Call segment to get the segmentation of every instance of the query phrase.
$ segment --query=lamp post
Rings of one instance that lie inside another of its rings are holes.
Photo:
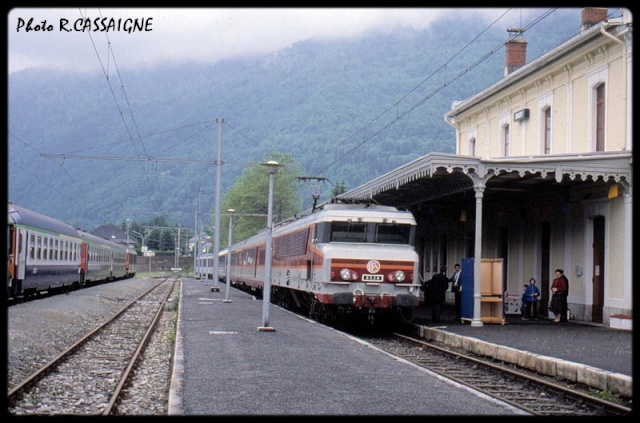
[[[144,256],[145,248],[145,236],[140,233],[136,231],[132,230],[130,230],[130,232],[140,237],[142,242],[141,245],[141,251],[143,254]]]
[[[128,217],[126,220],[127,239],[127,248],[129,248],[129,240],[130,224],[129,225],[130,220]]]
[[[269,177],[268,213],[265,259],[265,276],[263,290],[263,326],[258,327],[258,331],[264,331],[273,332],[276,330],[272,327],[269,327],[269,310],[271,283],[272,257],[272,226],[273,192],[274,176],[280,165],[275,161],[270,161],[265,164]]]
[[[233,217],[235,213],[235,209],[228,209],[227,213],[229,217],[229,223],[228,244],[226,262],[225,266],[226,276],[225,275],[226,283],[226,288],[225,299],[222,301],[225,303],[233,302],[230,299],[230,272],[231,256],[232,234]]]

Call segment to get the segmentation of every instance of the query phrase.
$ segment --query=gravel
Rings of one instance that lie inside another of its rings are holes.
[[[124,308],[128,303],[159,281],[151,278],[133,278],[127,280],[112,282],[59,295],[38,299],[9,307],[7,313],[8,330],[7,343],[7,385],[10,390],[25,378],[50,361],[108,318]],[[126,391],[125,398],[119,406],[120,415],[167,415],[168,401],[178,309],[179,291],[177,287],[171,295],[156,330],[143,354],[143,362],[136,368],[133,381]]]

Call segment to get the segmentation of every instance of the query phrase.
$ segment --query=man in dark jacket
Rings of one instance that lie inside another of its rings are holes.
[[[446,266],[441,266],[439,273],[434,274],[431,280],[432,302],[432,318],[433,322],[439,322],[441,315],[443,305],[445,301],[445,294],[449,285],[449,279],[446,275]]]
[[[461,312],[461,289],[462,291],[461,282],[462,282],[460,278],[461,274],[461,267],[459,263],[454,264],[454,272],[450,280],[452,283],[451,290],[454,294],[455,305],[456,319],[457,322],[461,322],[462,317]]]

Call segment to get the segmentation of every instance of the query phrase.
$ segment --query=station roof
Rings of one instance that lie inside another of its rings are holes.
[[[420,203],[435,201],[442,203],[452,202],[457,203],[473,199],[474,180],[481,179],[485,181],[484,195],[489,196],[497,194],[528,195],[554,188],[582,185],[599,184],[604,187],[615,182],[631,184],[632,152],[599,152],[595,153],[508,157],[495,159],[485,159],[477,157],[451,154],[433,153],[421,157],[343,194],[339,197],[372,199],[381,204],[404,208]]]

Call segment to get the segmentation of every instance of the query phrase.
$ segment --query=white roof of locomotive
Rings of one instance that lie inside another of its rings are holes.
[[[364,206],[360,204],[326,204],[321,209],[317,210],[310,214],[299,217],[286,220],[274,225],[274,232],[281,232],[313,222],[324,221],[354,221],[381,222],[412,224],[416,224],[415,218],[411,212],[405,211],[401,211],[394,207],[390,206],[372,205]]]
[[[314,211],[307,214],[298,215],[277,223],[273,227],[273,234],[274,236],[297,230],[301,228],[317,222],[343,221],[345,222],[349,221],[356,222],[360,221],[367,222],[391,223],[417,225],[415,219],[412,213],[408,211],[403,211],[391,206],[385,206],[374,204],[336,203],[330,203],[323,205]],[[233,246],[246,245],[250,245],[263,239],[267,230],[263,230],[255,235],[237,243]]]

